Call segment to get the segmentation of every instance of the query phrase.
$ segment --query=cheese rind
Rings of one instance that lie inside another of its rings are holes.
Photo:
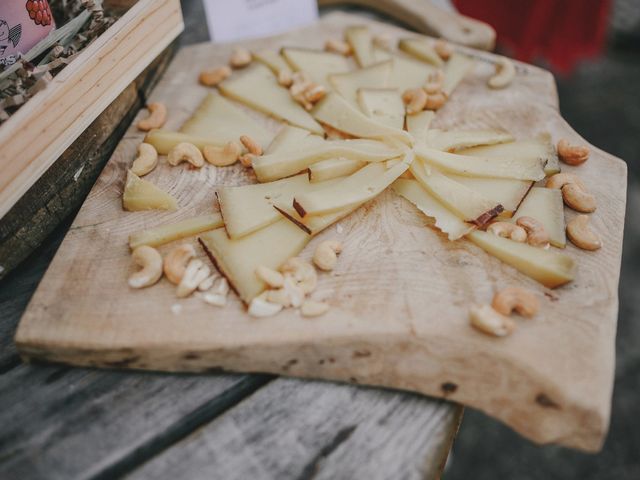
[[[288,90],[279,85],[275,76],[267,67],[259,63],[255,63],[242,70],[234,72],[232,76],[221,83],[218,87],[222,94],[245,104],[250,107],[296,126],[306,129],[313,133],[324,135],[323,129],[291,96]]]
[[[449,178],[434,168],[426,169],[424,165],[420,160],[416,159],[410,167],[411,172],[420,185],[437,200],[454,214],[466,222],[482,226],[502,212],[503,208],[500,204],[485,197],[465,186]]]
[[[485,251],[549,288],[554,288],[566,284],[574,279],[575,262],[572,258],[564,254],[554,251],[531,246],[525,243],[518,242],[483,231],[476,230],[468,234],[467,238]]]
[[[357,93],[360,109],[369,117],[392,128],[402,130],[404,126],[405,112],[404,104],[400,95],[396,89],[378,88],[360,88]]]
[[[282,55],[294,71],[302,71],[306,73],[312,81],[326,87],[331,86],[327,76],[333,74],[338,74],[350,71],[348,60],[342,55],[319,50],[286,47],[281,50]]]
[[[273,182],[240,186],[222,186],[218,188],[217,195],[226,230],[230,238],[234,239],[242,237],[279,220],[279,215],[272,206],[278,202],[291,203],[296,192],[304,191],[309,184],[308,177],[305,173],[296,176]]]
[[[311,238],[308,234],[284,218],[270,225],[242,238],[233,240],[228,237],[224,228],[217,229],[204,234],[199,237],[199,241],[220,272],[226,277],[243,302],[248,303],[256,296],[266,289],[266,285],[255,275],[255,270],[261,265],[276,270],[288,259],[299,254]]]
[[[143,245],[155,247],[180,239],[189,237],[207,231],[222,227],[224,224],[222,217],[218,212],[212,214],[195,217],[169,224],[162,225],[142,231],[134,233],[129,236],[129,246],[131,250]]]
[[[454,153],[450,153],[427,147],[422,142],[415,146],[416,155],[427,163],[435,166],[444,171],[460,175],[474,177],[507,178],[522,180],[538,181],[545,177],[543,168],[544,164],[542,160],[537,158],[521,158],[523,159],[474,157]]]
[[[454,241],[464,236],[476,228],[474,225],[465,222],[445,207],[415,180],[403,179],[397,179],[392,185],[393,191],[413,204],[423,213],[435,221],[435,226],[441,231],[447,235],[449,240]]]
[[[523,200],[513,217],[514,222],[519,217],[526,216],[534,218],[541,222],[550,237],[550,243],[554,246],[560,248],[565,248],[566,244],[566,231],[564,215],[564,205],[561,190],[541,187],[534,187]]]
[[[207,95],[190,119],[181,127],[180,132],[199,137],[215,139],[216,144],[224,144],[230,141],[239,141],[239,136],[246,135],[256,141],[264,148],[268,145],[273,136],[270,132],[227,99],[218,94],[211,94]]]

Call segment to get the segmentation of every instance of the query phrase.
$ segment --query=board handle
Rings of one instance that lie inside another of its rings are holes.
[[[495,46],[496,32],[491,26],[485,23],[460,14],[443,10],[427,0],[318,0],[318,5],[323,6],[353,5],[370,9],[391,17],[409,26],[420,33],[443,38],[454,43],[466,46],[489,51],[493,50]]]

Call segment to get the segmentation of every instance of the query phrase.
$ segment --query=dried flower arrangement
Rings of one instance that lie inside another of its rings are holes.
[[[49,3],[58,28],[54,30],[25,54],[22,56],[21,60],[0,70],[0,125],[6,120],[39,91],[46,87],[49,82],[86,47],[116,21],[118,17],[117,12],[105,11],[101,0],[50,0]]]

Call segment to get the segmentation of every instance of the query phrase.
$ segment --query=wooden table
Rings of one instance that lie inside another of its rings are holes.
[[[70,218],[55,231],[48,241],[19,268],[0,283],[0,426],[0,479],[34,479],[113,478],[127,475],[131,478],[192,478],[257,479],[319,478],[336,479],[436,478],[441,472],[462,417],[462,406],[395,391],[255,375],[226,374],[218,372],[202,375],[138,373],[70,368],[57,365],[22,365],[13,344],[13,335],[21,314],[69,226]],[[207,39],[200,2],[184,2],[187,30],[182,45]]]

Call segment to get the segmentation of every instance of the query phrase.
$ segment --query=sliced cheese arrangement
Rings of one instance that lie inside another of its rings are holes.
[[[177,132],[160,128],[151,130],[144,140],[173,165],[189,162],[189,169],[235,167],[258,183],[218,185],[215,190],[220,213],[202,212],[202,216],[132,234],[130,248],[150,248],[197,234],[207,255],[254,316],[270,316],[289,306],[322,315],[329,306],[308,303],[318,279],[315,267],[297,258],[312,238],[376,198],[387,189],[417,207],[416,214],[430,218],[425,226],[444,233],[434,241],[473,244],[477,255],[488,254],[547,287],[556,288],[573,280],[575,267],[571,255],[561,250],[566,247],[564,203],[583,212],[593,211],[595,204],[583,182],[573,175],[560,173],[559,157],[548,135],[518,140],[508,132],[490,128],[479,130],[445,130],[433,127],[443,107],[474,67],[473,58],[425,37],[403,38],[394,49],[380,47],[367,27],[356,26],[346,29],[344,41],[327,42],[328,51],[285,46],[279,51],[244,52],[243,61],[230,62],[236,70],[222,70],[219,81],[205,83],[219,90],[208,94],[194,113]],[[149,181],[129,172],[122,203],[127,210],[178,209],[176,200]],[[185,259],[183,278],[176,281],[179,291],[214,288],[207,269],[186,254],[188,247],[174,256]],[[313,256],[316,267],[322,271],[332,270],[342,247],[332,239],[324,241]],[[259,120],[259,113],[247,114],[247,108],[284,122],[276,135]],[[483,309],[475,309],[471,324],[485,332],[491,329],[482,324]],[[578,199],[588,199],[589,205],[577,205]]]

